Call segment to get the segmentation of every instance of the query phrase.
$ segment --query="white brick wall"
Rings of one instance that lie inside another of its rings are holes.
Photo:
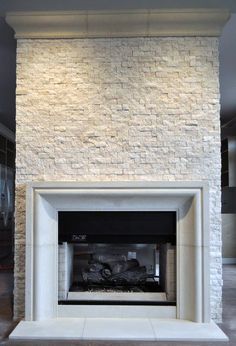
[[[208,181],[210,186],[211,288],[212,317],[218,322],[221,318],[221,227],[220,204],[220,131],[219,108],[218,59],[218,40],[214,38],[203,38],[194,37],[186,38],[75,39],[71,40],[19,40],[17,54],[17,110],[16,205],[15,310],[15,317],[23,316],[24,307],[24,285],[25,183],[32,181],[100,181],[149,180],[166,181],[201,180]]]

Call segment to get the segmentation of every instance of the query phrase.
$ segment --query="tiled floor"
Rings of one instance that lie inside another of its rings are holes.
[[[0,345],[13,346],[25,346],[29,345],[36,346],[55,346],[64,345],[73,346],[77,345],[92,346],[116,346],[120,345],[135,346],[169,346],[174,345],[203,346],[236,346],[236,265],[226,265],[224,269],[223,308],[223,322],[220,326],[230,339],[229,343],[213,342],[209,343],[203,342],[192,343],[188,342],[162,342],[144,341],[146,342],[138,341],[111,341],[113,342],[105,341],[64,341],[66,340],[58,341],[39,341],[41,340],[33,341],[8,341],[7,336],[8,332],[15,326],[11,321],[11,299],[9,298],[9,294],[12,290],[11,285],[11,277],[6,274],[0,274],[0,302],[1,306],[0,315],[0,334],[2,338]]]

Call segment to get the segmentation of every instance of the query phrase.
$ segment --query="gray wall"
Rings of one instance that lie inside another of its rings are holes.
[[[14,38],[14,34],[12,29],[6,24],[4,19],[0,17],[0,122],[6,126],[13,131],[15,130],[15,91],[16,69],[16,42]]]
[[[220,81],[221,103],[221,116],[223,123],[227,122],[231,118],[236,116],[236,14],[232,14],[230,19],[224,28],[220,40],[219,50],[220,52]],[[235,129],[235,136],[236,134],[236,127]]]
[[[222,254],[223,258],[232,259],[236,259],[236,214],[223,214],[222,217],[222,237],[223,245]]]

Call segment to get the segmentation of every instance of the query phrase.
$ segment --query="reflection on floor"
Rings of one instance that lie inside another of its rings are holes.
[[[29,345],[36,346],[54,346],[65,345],[73,346],[77,345],[92,346],[116,346],[120,345],[135,346],[168,346],[172,345],[199,346],[235,346],[236,344],[236,269],[236,265],[225,265],[223,269],[224,284],[223,291],[223,322],[220,326],[225,333],[229,336],[230,342],[228,343],[208,343],[204,342],[202,343],[164,342],[141,342],[111,341],[113,342],[105,341],[73,341],[69,342],[61,341],[9,341],[7,336],[14,327],[15,323],[11,321],[12,311],[12,283],[13,279],[12,274],[4,273],[0,273],[0,334],[1,338],[0,345],[13,346],[25,346]]]
[[[7,272],[3,271],[5,272],[0,272],[0,340],[1,340],[8,336],[9,332],[14,328],[15,323],[12,322],[12,307],[13,301],[12,297],[13,289],[13,273],[11,272]]]

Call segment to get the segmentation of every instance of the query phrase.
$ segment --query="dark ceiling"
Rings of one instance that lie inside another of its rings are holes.
[[[8,11],[16,11],[20,10],[24,11],[37,10],[86,10],[109,9],[116,9],[153,8],[229,8],[232,12],[236,12],[236,0],[164,0],[0,0],[0,11],[3,14]]]
[[[236,118],[236,0],[174,0],[98,0],[23,0],[0,0],[0,30],[0,122],[12,130],[15,131],[15,78],[16,72],[15,68],[16,62],[16,42],[14,39],[14,34],[10,27],[5,23],[4,18],[6,12],[9,11],[63,10],[80,10],[113,9],[156,8],[228,8],[234,13],[224,29],[220,41],[220,79],[221,101],[221,114],[222,122],[225,123],[234,117]]]

